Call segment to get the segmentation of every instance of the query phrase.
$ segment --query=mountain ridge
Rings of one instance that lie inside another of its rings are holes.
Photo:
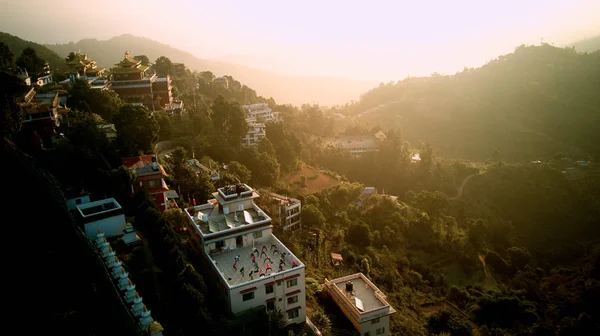
[[[279,103],[290,103],[298,105],[303,103],[316,102],[325,105],[331,105],[342,104],[359,98],[360,94],[378,83],[371,81],[360,81],[335,77],[319,76],[288,76],[249,67],[243,65],[200,58],[191,53],[151,39],[127,34],[123,34],[106,40],[90,38],[64,44],[48,44],[44,46],[65,57],[69,52],[80,50],[85,52],[101,66],[110,67],[122,59],[124,53],[127,49],[134,55],[146,54],[152,62],[160,56],[167,56],[174,62],[185,63],[188,68],[198,71],[212,71],[216,76],[230,75],[257,91],[258,94],[267,97],[272,97]]]

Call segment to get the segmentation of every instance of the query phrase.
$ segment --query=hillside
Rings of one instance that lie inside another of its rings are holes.
[[[57,69],[67,71],[66,67],[64,63],[64,58],[55,52],[40,44],[24,40],[18,37],[4,32],[0,32],[0,41],[6,44],[11,50],[15,54],[15,58],[19,56],[25,48],[30,47],[34,49],[39,57],[49,62],[52,70]]]
[[[192,54],[146,38],[129,35],[121,35],[107,40],[85,39],[75,43],[46,45],[50,49],[61,55],[65,55],[74,50],[80,50],[86,52],[102,66],[110,67],[121,59],[126,49],[135,55],[146,54],[152,62],[160,56],[167,56],[174,62],[185,63],[190,69],[198,71],[212,71],[216,76],[230,75],[256,90],[259,95],[267,97],[274,97],[278,103],[300,104],[315,101],[325,105],[340,104],[357,99],[361,92],[376,84],[369,81],[358,81],[340,78],[324,77],[302,77],[284,76],[269,72],[249,68],[241,65],[207,60],[198,58]]]
[[[600,125],[600,97],[597,92],[600,85],[600,51],[589,54],[580,54],[569,48],[561,49],[546,44],[541,46],[521,46],[513,53],[499,57],[478,69],[467,69],[450,77],[437,75],[420,78],[408,78],[398,82],[380,86],[362,95],[360,101],[341,112],[354,117],[353,122],[364,127],[380,126],[384,129],[395,129],[400,131],[404,140],[411,142],[423,141],[428,142],[439,151],[439,156],[453,156],[478,160],[488,160],[497,149],[499,159],[527,161],[551,156],[559,152],[570,153],[573,157],[584,158],[588,153],[600,158],[600,136],[596,131]]]
[[[574,47],[575,47],[576,51],[581,52],[593,52],[599,50],[600,50],[600,35],[594,37],[579,41],[572,44],[570,45]]]

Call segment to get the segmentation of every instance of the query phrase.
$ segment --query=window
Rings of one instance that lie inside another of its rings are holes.
[[[368,332],[366,332],[362,335],[364,336],[368,336],[371,334]]]
[[[287,298],[287,302],[288,304],[292,304],[298,302],[298,295],[297,295]]]
[[[291,279],[286,282],[287,288],[292,287],[297,285],[297,279]]]
[[[225,242],[223,241],[217,241],[216,244],[216,248],[221,248],[225,246]]]
[[[155,188],[156,186],[156,182],[154,180],[150,180],[149,182],[148,180],[148,184],[149,188]]]
[[[258,232],[254,232],[253,235],[253,236],[255,239],[263,237],[262,236],[262,231],[256,231]]]
[[[281,281],[277,281],[277,286],[281,286]]]
[[[80,199],[76,199],[75,203],[77,204],[81,204],[82,202],[82,200]]]
[[[385,327],[383,327],[376,330],[376,335],[381,335],[385,333]]]
[[[275,301],[268,301],[266,307],[267,311],[273,311],[275,308]]]
[[[299,315],[299,310],[297,309],[295,310],[289,311],[288,314],[288,319],[293,319],[298,317]]]
[[[251,293],[247,293],[243,294],[243,301],[248,301],[254,299],[254,292],[249,292]]]
[[[371,324],[375,324],[380,322],[380,318],[376,318],[376,319],[371,320]]]
[[[274,289],[273,288],[273,284],[270,284],[265,286],[266,291],[266,295],[267,294],[273,293]]]

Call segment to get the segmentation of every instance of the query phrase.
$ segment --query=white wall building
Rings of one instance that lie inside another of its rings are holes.
[[[262,139],[266,137],[266,127],[264,123],[260,123],[252,121],[249,119],[247,119],[248,125],[248,129],[247,133],[242,140],[242,145],[247,146],[253,146],[257,145]]]
[[[67,196],[66,202],[67,200],[67,206],[69,210],[76,210],[78,206],[83,204],[90,203],[90,194],[83,191],[68,191],[64,193],[66,198]]]
[[[359,333],[363,336],[385,336],[390,335],[389,324],[390,315],[396,312],[386,300],[386,296],[367,278],[361,272],[351,275],[335,279],[330,281],[325,278],[325,285],[326,291]]]
[[[284,246],[272,233],[271,218],[262,211],[254,202],[260,195],[245,183],[223,187],[213,194],[214,198],[205,204],[185,209],[192,232],[196,232],[195,241],[204,252],[205,261],[211,272],[213,284],[217,287],[225,300],[231,313],[240,314],[247,310],[263,307],[268,311],[279,310],[287,317],[289,323],[305,323],[305,265]]]
[[[275,193],[271,193],[268,195],[279,203],[280,220],[280,224],[284,231],[288,230],[293,231],[301,229],[301,202],[297,199],[284,196]]]
[[[257,103],[259,104],[245,105],[243,107],[247,114],[247,118],[255,121],[259,120],[268,121],[278,121],[278,112],[272,112],[267,103]]]
[[[104,233],[106,237],[122,236],[124,228],[125,230],[126,221],[123,209],[113,197],[101,200],[82,204],[76,207],[78,219],[83,226],[87,237],[90,239],[95,239],[98,229]]]

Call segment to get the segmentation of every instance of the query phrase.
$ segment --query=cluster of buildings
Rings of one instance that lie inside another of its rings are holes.
[[[41,73],[35,74],[32,78],[32,74],[28,73],[27,69],[23,69],[19,68],[18,71],[18,76],[24,81],[27,86],[31,86],[33,84],[40,86],[44,86],[53,83],[53,79],[49,63],[46,62]]]
[[[88,81],[92,89],[113,90],[126,102],[133,105],[145,106],[152,111],[158,111],[163,110],[170,114],[179,114],[183,112],[183,102],[172,97],[172,80],[170,76],[160,77],[150,71],[150,66],[142,64],[142,60],[132,57],[130,53],[126,51],[123,59],[109,70],[97,66],[96,62],[83,53],[71,53],[65,62],[69,68],[69,78],[59,83],[65,86],[73,82],[77,79]]]
[[[248,130],[246,135],[242,139],[242,145],[247,146],[256,146],[260,141],[266,137],[266,130],[265,121],[279,121],[279,112],[272,112],[267,103],[257,103],[259,104],[245,105],[243,107],[246,113],[246,121],[248,125]]]
[[[122,60],[109,70],[100,66],[85,53],[77,52],[71,52],[65,60],[68,70],[68,78],[58,83],[65,87],[77,80],[83,80],[87,82],[92,90],[113,90],[126,102],[133,105],[145,106],[152,111],[165,111],[171,115],[178,115],[184,112],[183,101],[174,99],[172,93],[172,81],[170,76],[160,77],[150,71],[150,66],[142,65],[140,60],[134,58],[127,52]],[[24,131],[31,135],[35,146],[50,147],[56,142],[57,129],[66,118],[69,110],[66,105],[68,98],[64,95],[59,95],[58,91],[46,93],[36,93],[36,89],[31,87],[21,102],[24,117],[23,124]],[[38,86],[43,86],[53,82],[48,64],[43,73],[36,77]],[[116,138],[116,131],[111,123],[99,126],[109,139]],[[27,84],[32,84],[29,76],[24,69],[21,74]]]
[[[113,241],[121,240],[126,246],[130,246],[141,243],[141,239],[131,225],[127,223],[122,207],[114,198],[108,198],[92,202],[88,193],[72,191],[66,194],[68,207],[85,233],[86,237],[90,240],[95,248],[99,258],[101,258],[108,274],[111,278],[122,302],[130,316],[136,323],[138,328],[150,336],[161,336],[164,329],[159,323],[152,318],[151,313],[143,303],[143,299],[136,290],[136,286],[129,277],[128,273],[112,248],[109,238]]]
[[[381,144],[387,137],[382,131],[379,131],[372,135],[350,136],[343,135],[325,139],[324,143],[326,147],[337,148],[348,152],[354,156],[359,156],[364,153],[378,151]]]

